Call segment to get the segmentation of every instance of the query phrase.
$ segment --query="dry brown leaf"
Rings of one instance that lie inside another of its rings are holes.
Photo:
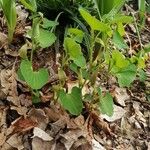
[[[114,95],[116,103],[120,104],[121,106],[125,106],[125,101],[129,99],[130,97],[127,93],[126,89],[124,88],[120,88],[116,87],[113,92],[112,94]]]
[[[11,106],[11,110],[16,110],[19,115],[26,117],[28,110],[28,108],[26,107],[21,107]]]
[[[59,120],[61,114],[60,113],[56,107],[52,107],[50,108],[46,107],[45,109],[44,107],[44,110],[49,119],[50,122],[57,122],[55,121]]]
[[[102,116],[98,116],[100,115],[96,113],[98,112],[93,111],[92,110],[90,118],[91,117],[93,119],[93,123],[97,125],[97,127],[103,130],[106,134],[113,135],[113,133],[112,133],[110,128],[109,127],[108,123],[104,121],[101,117]]]
[[[101,144],[94,139],[92,139],[92,150],[106,150]]]
[[[3,133],[0,133],[0,146],[1,146],[5,143],[6,139],[6,137],[5,132],[1,132]]]
[[[33,134],[33,138],[36,137],[37,137],[43,140],[44,141],[50,141],[54,139],[51,137],[51,136],[41,129],[37,127],[34,127]]]
[[[63,137],[63,139],[61,139],[62,142],[65,146],[67,150],[71,150],[70,149],[74,143],[78,140],[78,138],[82,136],[84,137],[88,136],[86,135],[85,134],[82,130],[78,129],[75,130],[72,130],[68,132],[65,134],[61,134],[61,137]]]
[[[136,116],[135,117],[138,122],[142,123],[144,127],[147,127],[147,122],[144,115],[143,114],[140,110],[140,104],[139,103],[134,101],[133,105],[134,111],[135,109],[135,114]]]
[[[17,85],[16,78],[16,74],[14,69],[10,70],[7,70],[3,69],[2,71],[1,69],[0,76],[0,80],[2,89],[1,89],[5,94],[6,96],[7,94],[7,100],[12,102],[14,105],[19,106],[20,106],[20,103],[18,98]]]
[[[7,35],[1,32],[0,33],[0,50],[7,42]]]
[[[18,14],[17,20],[20,21],[26,20],[29,14],[21,5],[17,5],[19,6],[16,6],[17,16]]]
[[[35,137],[34,139],[33,137],[32,144],[32,150],[51,150],[52,146],[53,143],[48,141],[44,141],[41,139],[37,137]]]
[[[19,119],[15,120],[12,124],[13,128],[14,126],[14,132],[13,130],[14,133],[19,132],[20,133],[21,132],[25,132],[30,130],[36,126],[37,126],[37,123],[30,118],[26,118],[20,117]]]
[[[17,134],[15,134],[11,136],[6,142],[10,145],[13,147],[11,148],[16,148],[18,150],[23,150],[24,148],[22,140],[22,136]]]
[[[45,113],[42,109],[34,109],[34,108],[30,110],[28,114],[28,117],[33,121],[37,123],[37,127],[41,128],[41,129],[45,130],[46,127],[48,123],[48,118]]]

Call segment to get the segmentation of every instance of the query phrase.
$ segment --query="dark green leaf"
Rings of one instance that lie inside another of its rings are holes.
[[[77,87],[73,87],[72,92],[69,94],[65,93],[64,90],[61,90],[59,93],[59,98],[61,105],[73,115],[80,115],[80,114],[82,111],[83,105],[82,100],[81,89],[80,89]]]
[[[101,90],[98,92],[100,97],[100,101],[99,104],[101,113],[105,114],[109,116],[112,116],[113,114],[113,107],[114,103],[113,105],[113,99],[111,95],[109,95],[111,94],[107,92],[104,97],[103,95],[102,97],[101,92]]]

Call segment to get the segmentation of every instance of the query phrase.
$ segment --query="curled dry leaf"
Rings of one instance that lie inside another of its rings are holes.
[[[135,116],[136,120],[137,120],[141,123],[142,123],[144,127],[147,127],[147,122],[144,115],[143,114],[140,110],[140,104],[138,102],[134,102],[133,105],[133,107],[135,111]]]
[[[19,106],[20,104],[18,97],[17,86],[16,78],[16,74],[14,69],[10,70],[7,70],[3,69],[2,71],[1,69],[0,75],[0,79],[2,90],[5,94],[6,96],[7,94],[7,100],[12,102],[14,105]]]
[[[27,107],[21,107],[11,106],[11,110],[16,110],[19,115],[26,117],[27,111],[28,111]]]
[[[41,129],[45,130],[46,127],[48,123],[48,118],[45,113],[42,109],[34,109],[34,108],[30,110],[28,114],[28,117],[33,121],[37,123],[37,127],[41,128]]]
[[[37,137],[34,137],[32,141],[32,150],[51,150],[52,149],[52,145],[53,143],[49,141],[44,141],[41,139]]]
[[[33,138],[36,137],[37,137],[43,140],[44,141],[50,141],[54,139],[51,137],[51,136],[41,129],[37,127],[34,127],[33,134]]]
[[[0,50],[4,45],[5,47],[5,45],[7,42],[7,35],[1,32],[0,33]]]
[[[29,14],[21,5],[17,5],[19,6],[16,6],[16,9],[18,17],[17,20],[20,21],[26,20]]]
[[[78,129],[74,130],[72,130],[68,132],[65,134],[61,134],[61,137],[63,137],[63,139],[61,139],[62,143],[64,143],[65,146],[67,150],[71,150],[70,149],[73,145],[78,139],[78,138],[82,136],[82,137],[86,137],[86,135],[82,130]]]
[[[20,118],[16,120],[12,123],[12,127],[14,127],[14,128],[13,132],[16,133],[20,132],[19,133],[25,132],[30,130],[36,126],[37,126],[37,123],[30,118],[26,118],[20,117]]]
[[[18,150],[23,150],[24,148],[22,140],[22,136],[18,135],[19,134],[15,134],[11,136],[6,142],[7,143],[10,145],[11,145],[12,148],[16,148]]]
[[[94,139],[92,139],[92,150],[106,150],[101,144]]]
[[[110,117],[106,115],[101,114],[100,117],[105,119],[109,122],[113,122],[117,120],[122,118],[126,112],[124,109],[118,106],[114,105],[114,112],[112,116]]]
[[[127,93],[126,89],[124,88],[120,88],[116,87],[113,92],[112,94],[114,95],[116,103],[120,104],[121,106],[125,106],[125,101],[129,99],[130,97]]]
[[[6,137],[5,132],[1,132],[0,135],[0,146],[1,146],[5,143],[6,139]]]

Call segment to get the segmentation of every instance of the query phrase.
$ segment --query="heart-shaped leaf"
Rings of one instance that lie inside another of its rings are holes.
[[[99,102],[100,109],[101,113],[105,114],[109,116],[112,116],[113,114],[113,104],[114,106],[112,95],[111,97],[110,93],[107,92],[103,97],[101,90],[101,89],[98,88],[98,93],[100,101]]]
[[[61,105],[73,115],[79,115],[82,111],[83,106],[82,99],[81,89],[77,87],[73,87],[71,93],[69,94],[64,92],[64,90],[61,90],[59,93],[59,98]]]
[[[33,71],[32,64],[30,61],[26,60],[22,60],[20,67],[21,73],[23,77],[29,86],[33,89],[40,89],[47,83],[49,75],[47,70],[43,68],[38,71]]]
[[[56,36],[52,33],[47,30],[45,30],[41,28],[39,29],[39,33],[40,33],[38,38],[37,39],[38,43],[39,42],[40,47],[45,48],[50,46],[55,42],[56,38]]]

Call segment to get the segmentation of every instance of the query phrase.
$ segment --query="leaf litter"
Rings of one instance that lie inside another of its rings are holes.
[[[0,47],[5,49],[0,56],[0,79],[0,150],[16,149],[21,150],[25,149],[42,150],[55,150],[60,149],[64,150],[85,149],[101,150],[110,149],[118,150],[131,149],[150,149],[150,136],[149,132],[150,126],[150,114],[147,108],[149,104],[145,105],[142,103],[145,96],[141,90],[139,94],[139,90],[138,85],[132,85],[137,89],[130,89],[130,93],[125,89],[117,87],[116,85],[110,85],[116,88],[110,90],[115,102],[113,116],[109,117],[93,111],[76,117],[72,117],[65,111],[57,103],[53,104],[50,100],[46,100],[43,102],[50,102],[42,106],[33,106],[31,100],[31,96],[27,87],[23,83],[19,82],[16,76],[15,69],[13,67],[14,61],[18,55],[18,52],[5,47],[6,39],[7,38],[5,33],[0,32]],[[18,18],[21,22],[26,19],[28,15],[26,11],[22,11],[21,6],[17,6]],[[69,83],[68,81],[68,90],[71,91],[75,84]],[[25,32],[25,28],[18,31],[23,37]],[[84,88],[83,94],[89,92],[88,86]],[[20,45],[16,48],[19,50]],[[3,57],[6,53],[7,57]],[[18,93],[18,89],[22,91]],[[43,91],[42,95],[45,96]],[[11,62],[10,60],[11,55]]]

